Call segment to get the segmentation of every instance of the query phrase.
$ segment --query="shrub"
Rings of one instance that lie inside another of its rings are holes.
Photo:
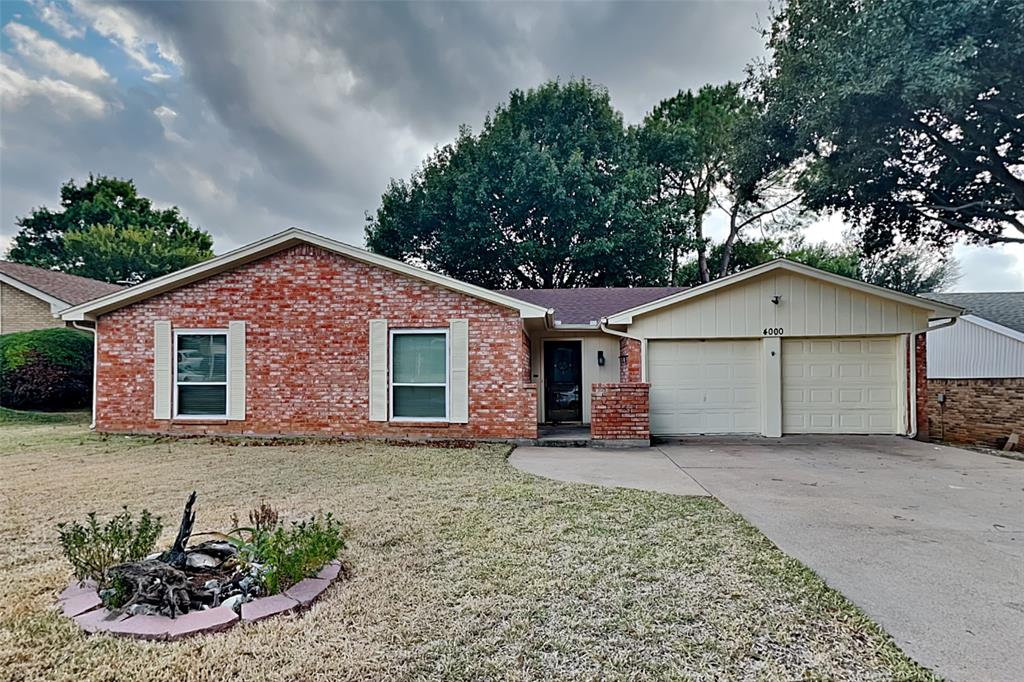
[[[259,551],[266,567],[263,582],[268,595],[278,593],[305,578],[314,575],[327,563],[336,558],[345,545],[342,526],[329,513],[320,517],[313,516],[307,521],[292,523],[290,528],[278,527],[268,536]]]
[[[102,587],[106,586],[106,571],[112,566],[122,563],[139,560],[151,553],[162,530],[161,518],[152,516],[148,510],[143,509],[137,522],[133,520],[132,514],[125,507],[122,512],[116,515],[104,524],[100,523],[95,512],[88,514],[85,524],[75,522],[58,524],[59,540],[63,554],[72,566],[76,577],[80,580],[90,579],[95,581]]]
[[[276,594],[305,578],[316,574],[325,564],[334,559],[345,546],[343,526],[329,513],[319,516],[314,515],[308,521],[294,522],[287,528],[280,524],[278,512],[268,505],[263,504],[249,513],[250,527],[236,528],[228,538],[239,550],[239,558],[245,564],[259,564],[262,568],[260,574],[266,594]],[[232,520],[238,526],[237,517]]]
[[[0,405],[14,409],[36,409],[59,410],[87,406],[91,401],[92,382],[93,340],[88,333],[66,328],[55,328],[0,335]]]

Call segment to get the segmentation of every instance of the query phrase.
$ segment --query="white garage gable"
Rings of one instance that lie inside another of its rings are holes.
[[[717,433],[760,433],[771,437],[789,433],[853,433],[902,434],[911,429],[913,402],[908,400],[908,368],[913,361],[910,339],[929,328],[929,320],[956,317],[962,312],[959,308],[852,280],[787,261],[777,261],[610,316],[605,323],[642,341],[646,382],[650,383],[651,433],[658,435]]]

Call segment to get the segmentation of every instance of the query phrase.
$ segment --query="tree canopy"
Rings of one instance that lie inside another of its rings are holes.
[[[155,209],[150,199],[139,196],[132,180],[90,175],[88,181],[79,186],[72,178],[60,188],[61,208],[56,211],[43,207],[16,221],[21,230],[14,237],[8,256],[13,261],[114,283],[133,284],[165,274],[212,257],[212,238],[208,233],[192,226],[176,207]]]
[[[765,35],[773,58],[752,70],[752,83],[770,115],[776,143],[807,159],[798,183],[808,207],[838,211],[863,230],[864,248],[878,252],[901,242],[929,241],[944,247],[961,238],[974,243],[1024,242],[1024,40],[1024,3],[1014,0],[791,0],[778,8]]]
[[[613,286],[659,283],[665,280],[665,263],[660,256],[658,230],[646,201],[654,193],[655,179],[648,167],[638,161],[637,149],[618,112],[612,108],[607,92],[585,81],[552,82],[527,91],[513,91],[508,100],[487,117],[478,136],[463,126],[456,141],[435,151],[409,180],[392,180],[365,232],[371,251],[419,264],[472,283],[493,288]]]
[[[779,258],[784,258],[839,275],[914,295],[927,292],[942,291],[953,285],[959,278],[959,266],[955,259],[947,258],[940,252],[907,247],[896,247],[884,252],[867,255],[855,237],[849,234],[844,242],[837,244],[825,242],[809,243],[802,237],[739,240],[735,243],[728,273],[717,273],[723,276],[745,270]],[[679,278],[681,284],[693,286],[701,283],[696,259],[692,259],[682,265]],[[724,243],[717,243],[710,247],[709,254],[712,259],[720,258]]]

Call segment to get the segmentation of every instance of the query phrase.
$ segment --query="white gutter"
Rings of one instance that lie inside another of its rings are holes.
[[[647,339],[642,337],[635,336],[624,332],[612,329],[607,326],[607,317],[600,319],[600,330],[610,335],[637,341],[641,344],[641,381],[647,384]]]
[[[918,433],[917,420],[917,382],[916,359],[916,340],[917,336],[936,330],[951,326],[957,322],[958,317],[949,317],[946,321],[923,330],[912,332],[910,335],[910,387],[911,387],[909,399],[910,407],[910,429],[908,435],[909,438],[916,438]]]
[[[98,328],[81,326],[78,321],[72,321],[72,326],[77,329],[91,333],[93,336],[93,343],[94,347],[92,373],[92,408],[90,430],[95,430],[96,426],[97,408],[97,395],[98,351]]]

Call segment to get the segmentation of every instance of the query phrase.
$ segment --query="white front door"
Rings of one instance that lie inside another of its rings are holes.
[[[784,339],[782,345],[782,429],[784,434],[819,433],[850,433],[893,434],[901,432],[898,367],[898,345],[896,337]]]
[[[738,433],[757,433],[761,432],[760,340],[724,340],[690,341],[663,340],[648,342],[648,376],[650,384],[650,422],[652,434],[663,435]]]

